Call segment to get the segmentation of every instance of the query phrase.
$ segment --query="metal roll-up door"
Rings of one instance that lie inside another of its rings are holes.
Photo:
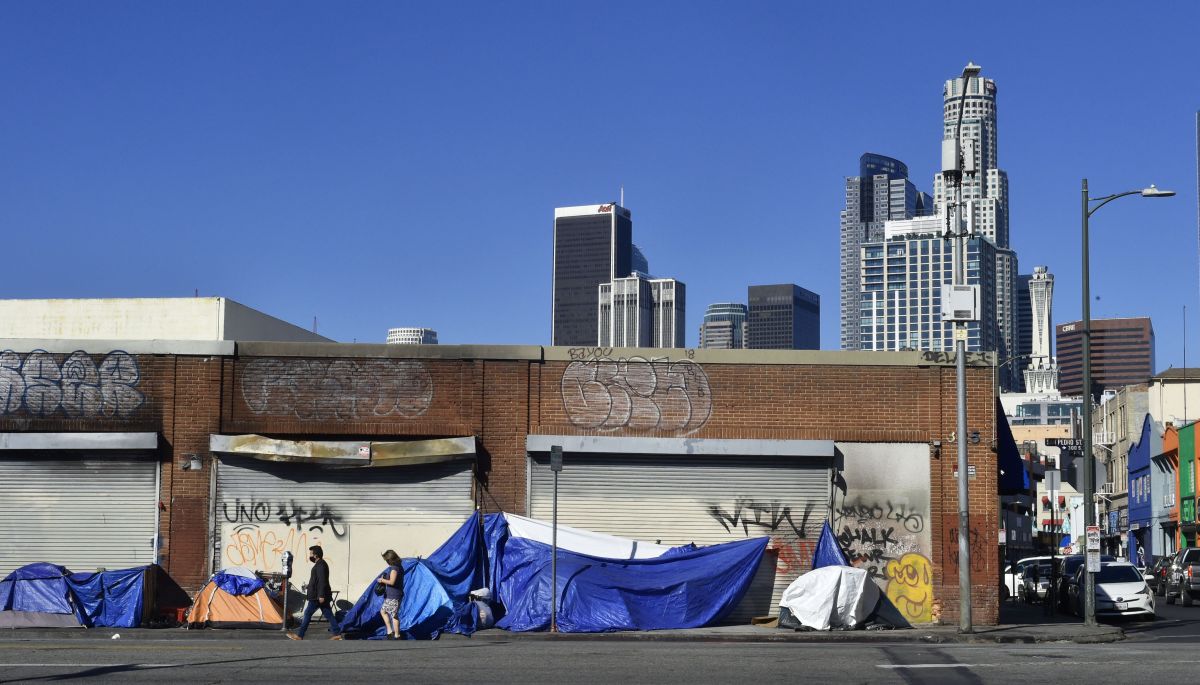
[[[279,558],[283,551],[291,551],[296,561],[294,584],[306,583],[308,571],[307,547],[320,544],[330,565],[331,585],[351,603],[382,568],[381,553],[388,548],[407,558],[431,553],[475,511],[472,493],[473,461],[465,460],[424,465],[377,468],[329,467],[311,464],[280,463],[222,454],[218,465],[213,517],[215,530],[214,568],[237,566],[268,572],[279,571]]]
[[[109,569],[127,568],[155,562],[156,509],[158,498],[156,476],[157,462],[151,457],[101,455],[63,456],[43,456],[19,452],[0,456],[0,483],[4,484],[0,499],[0,577],[26,564],[37,562],[56,563],[76,572],[89,572],[101,567]]]
[[[830,463],[828,459],[739,456],[676,456],[571,454],[559,475],[558,522],[609,534],[672,545],[688,544],[708,545],[768,535],[772,540],[746,597],[726,620],[743,623],[752,617],[778,613],[778,600],[788,585],[810,567],[812,550],[828,513],[830,489]],[[535,453],[530,458],[529,516],[548,521],[552,515],[553,477],[547,453]]]

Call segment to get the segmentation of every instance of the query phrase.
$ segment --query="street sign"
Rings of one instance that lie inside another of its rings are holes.
[[[1082,438],[1046,438],[1044,443],[1048,446],[1054,446],[1062,448],[1068,448],[1083,449],[1083,442]]]
[[[562,447],[556,445],[551,447],[550,458],[550,467],[553,472],[559,472],[563,470],[563,454]]]
[[[1099,526],[1093,525],[1086,528],[1086,550],[1089,552],[1100,552],[1100,530]]]
[[[1052,495],[1060,489],[1061,482],[1060,471],[1056,469],[1045,471],[1045,487]]]

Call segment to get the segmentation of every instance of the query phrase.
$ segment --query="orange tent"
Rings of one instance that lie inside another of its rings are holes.
[[[281,629],[283,625],[282,608],[251,571],[240,567],[221,570],[215,574],[195,598],[187,622],[187,628],[250,628]]]

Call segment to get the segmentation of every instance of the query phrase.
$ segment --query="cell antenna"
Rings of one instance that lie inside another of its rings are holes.
[[[624,189],[622,184],[620,187],[620,199],[619,204],[622,208],[623,207],[625,206],[624,199]]]

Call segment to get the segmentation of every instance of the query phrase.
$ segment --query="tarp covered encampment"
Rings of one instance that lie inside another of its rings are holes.
[[[69,572],[64,567],[48,563],[33,563],[17,569],[0,581],[0,627],[80,627],[84,625],[77,613],[66,578]]]
[[[267,590],[260,579],[251,570],[241,567],[230,567],[217,572],[195,597],[187,622],[189,627],[281,629],[283,625],[282,607]]]
[[[474,625],[450,620],[467,602],[469,592],[485,585],[486,569],[480,515],[476,512],[444,543],[426,559],[406,559],[401,562],[404,573],[404,595],[397,613],[402,631],[410,639],[436,639],[441,632],[448,630],[469,634],[474,631]],[[386,628],[380,614],[384,598],[374,592],[375,583],[371,582],[351,608],[340,615],[339,622],[344,634],[363,639],[386,639]],[[384,567],[376,576],[386,572]]]
[[[769,539],[764,537],[700,548],[669,549],[652,558],[612,558],[595,556],[560,547],[557,560],[558,630],[565,632],[594,632],[694,628],[718,621],[740,601],[756,571]],[[502,520],[490,517],[486,529],[488,550],[493,566],[492,589],[507,613],[495,625],[512,631],[536,631],[549,629],[551,608],[551,546],[532,538],[516,537]]]
[[[790,584],[781,597],[780,606],[787,609],[800,624],[813,630],[852,629],[865,622],[880,601],[881,592],[866,570],[847,566],[827,566],[804,573]]]
[[[153,565],[127,569],[89,573],[71,573],[65,579],[76,601],[75,607],[84,625],[92,627],[137,627],[141,625],[144,612],[146,574],[154,570]]]

